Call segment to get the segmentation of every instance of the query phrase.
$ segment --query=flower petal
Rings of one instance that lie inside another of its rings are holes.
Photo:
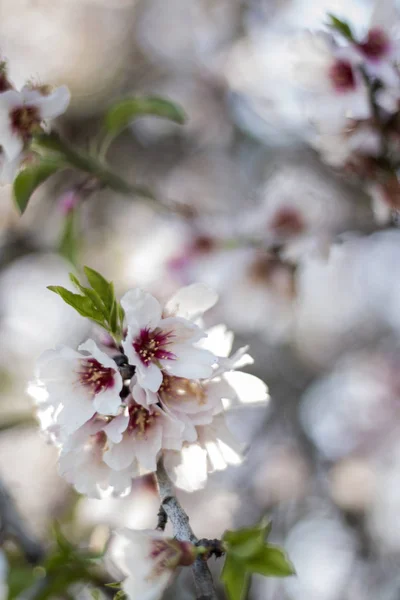
[[[184,287],[177,291],[167,303],[165,309],[168,314],[179,316],[189,319],[196,319],[213,306],[214,306],[218,299],[218,295],[213,289],[206,285],[201,283],[197,283]]]

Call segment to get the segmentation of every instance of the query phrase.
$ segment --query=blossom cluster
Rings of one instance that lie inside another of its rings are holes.
[[[400,208],[400,187],[398,179],[400,93],[399,42],[389,29],[372,24],[364,37],[357,38],[348,24],[332,16],[333,35],[324,32],[306,35],[297,46],[298,55],[294,61],[296,79],[301,81],[313,98],[309,106],[311,119],[318,133],[311,142],[320,153],[325,162],[347,174],[360,180],[371,197],[376,218],[381,223],[389,220],[393,210]]]
[[[38,414],[43,428],[60,448],[59,472],[80,492],[96,498],[108,491],[118,496],[128,492],[133,478],[156,470],[158,460],[163,457],[165,467],[176,485],[192,491],[206,482],[207,472],[240,461],[240,446],[233,437],[225,421],[226,409],[244,402],[264,402],[268,396],[266,386],[257,377],[235,370],[252,362],[245,346],[229,356],[234,336],[222,326],[214,327],[206,333],[200,320],[204,312],[212,307],[217,299],[216,293],[204,284],[194,284],[181,289],[162,307],[156,298],[140,289],[132,289],[123,296],[120,302],[125,314],[124,336],[117,355],[111,356],[90,338],[76,350],[63,346],[46,352],[39,358],[36,383],[29,388],[38,405]]]
[[[0,66],[0,180],[4,183],[12,182],[21,163],[29,158],[28,152],[33,135],[43,132],[48,121],[57,117],[65,112],[70,102],[70,93],[67,87],[63,85],[53,89],[46,85],[27,83],[20,91],[16,89],[8,77],[6,63],[2,62]]]

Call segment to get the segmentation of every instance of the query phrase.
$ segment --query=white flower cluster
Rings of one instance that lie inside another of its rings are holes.
[[[397,175],[398,156],[399,150],[397,116],[400,111],[400,72],[398,66],[400,55],[399,41],[392,33],[389,26],[376,25],[372,19],[369,29],[363,37],[357,38],[347,23],[336,20],[333,24],[336,33],[332,35],[322,32],[301,37],[295,45],[296,56],[293,61],[293,72],[297,81],[307,93],[309,116],[317,132],[310,142],[320,153],[325,162],[360,180],[372,198],[372,206],[378,223],[389,221],[393,209],[398,209],[400,205],[400,186]]]
[[[42,131],[47,121],[56,118],[65,112],[70,102],[70,92],[65,85],[52,89],[44,85],[26,84],[20,91],[16,90],[8,78],[4,61],[0,66],[0,181],[5,184],[12,181],[20,164],[27,158],[27,151],[33,135]]]
[[[252,362],[246,348],[242,348],[229,358],[233,337],[223,326],[218,326],[206,333],[198,320],[217,300],[216,293],[203,284],[193,284],[178,291],[163,308],[153,296],[139,289],[129,290],[121,300],[126,320],[126,334],[122,343],[123,355],[112,358],[98,348],[93,340],[88,340],[76,350],[65,347],[47,351],[39,359],[36,383],[29,388],[38,405],[38,413],[43,428],[60,448],[59,471],[81,493],[96,497],[107,491],[119,496],[130,490],[132,478],[157,470],[157,462],[162,455],[169,475],[178,486],[192,491],[204,484],[209,470],[224,468],[228,464],[240,461],[239,448],[225,422],[225,410],[235,404],[246,402],[266,402],[268,389],[257,377],[234,370]]]

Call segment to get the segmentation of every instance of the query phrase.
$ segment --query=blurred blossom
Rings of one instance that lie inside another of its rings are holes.
[[[304,459],[296,449],[282,446],[275,449],[269,447],[260,466],[253,475],[253,483],[254,493],[259,506],[263,508],[268,508],[272,505],[301,500],[308,493],[311,474],[307,465]]]
[[[362,353],[347,358],[340,362],[332,372],[312,385],[303,396],[300,416],[306,431],[323,455],[330,460],[336,460],[358,449],[373,450],[375,441],[385,434],[398,417],[400,409],[397,373],[398,363],[392,362],[388,355]]]
[[[2,316],[2,320],[0,325],[3,344],[11,354],[23,360],[28,373],[38,355],[47,348],[63,341],[68,343],[75,344],[79,342],[89,327],[88,321],[81,317],[45,286],[55,284],[70,287],[70,282],[68,277],[69,265],[56,255],[48,254],[32,254],[16,260],[2,271],[0,279],[0,304]]]
[[[285,547],[292,561],[296,566],[297,577],[292,577],[284,580],[283,585],[288,595],[291,600],[341,600],[345,592],[348,579],[351,575],[354,565],[356,548],[355,541],[351,535],[338,520],[316,516],[303,520],[296,524],[290,532],[285,543]]]
[[[377,476],[374,464],[364,458],[349,457],[343,459],[333,466],[330,472],[330,488],[332,497],[338,507],[344,510],[352,513],[365,512],[370,506],[375,493]]]
[[[193,0],[189,2],[182,0],[170,0],[168,4],[161,0],[148,0],[141,4],[136,24],[136,34],[139,45],[150,60],[172,70],[186,70],[194,67],[207,65],[215,52],[222,46],[227,43],[235,32],[239,15],[240,3],[236,0],[224,0],[217,2],[209,2],[205,0]]]
[[[309,256],[300,267],[297,276],[297,299],[295,342],[299,352],[305,358],[317,365],[329,364],[347,345],[365,342],[378,332],[378,319],[374,312],[370,302],[370,281],[361,275],[360,269],[364,248],[369,242],[355,238],[330,247],[328,259],[322,255]]]

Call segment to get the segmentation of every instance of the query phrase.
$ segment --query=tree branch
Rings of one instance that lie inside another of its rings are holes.
[[[43,558],[45,553],[42,544],[33,535],[28,529],[23,520],[16,507],[13,499],[6,486],[2,480],[0,480],[0,547],[6,539],[13,539],[21,549],[29,562],[33,564],[40,562]]]
[[[189,523],[189,518],[177,499],[174,494],[173,486],[167,474],[163,464],[162,459],[158,462],[156,474],[161,501],[169,520],[172,524],[177,540],[188,541],[196,544],[198,540],[193,531]],[[217,600],[217,596],[215,590],[211,574],[207,564],[205,560],[199,557],[192,566],[192,568],[197,595],[197,600]]]

